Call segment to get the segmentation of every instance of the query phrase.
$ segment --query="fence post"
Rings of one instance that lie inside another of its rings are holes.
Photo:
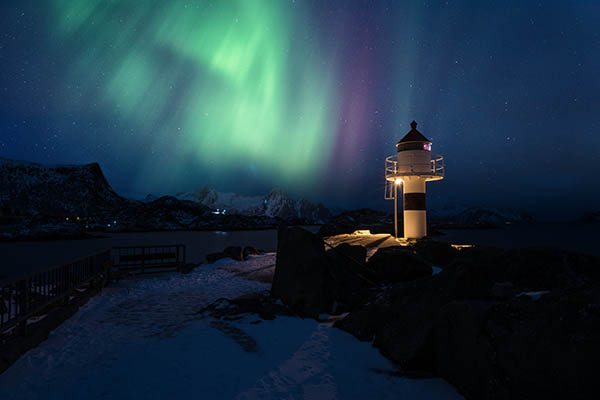
[[[20,280],[16,285],[18,293],[16,299],[15,317],[19,317],[21,315],[27,314],[28,310],[28,305],[29,295],[28,290],[30,289],[27,284],[27,280]],[[27,335],[27,320],[25,320],[20,322],[17,326],[17,335]]]
[[[63,305],[66,306],[69,304],[70,298],[70,276],[69,265],[64,265],[62,269],[63,269],[63,279],[64,291],[66,292],[66,296],[65,296],[63,301]]]

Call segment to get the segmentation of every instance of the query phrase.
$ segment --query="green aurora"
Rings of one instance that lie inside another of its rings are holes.
[[[331,113],[334,108],[331,82],[312,49],[294,48],[290,37],[301,32],[304,12],[298,5],[266,0],[209,2],[205,1],[133,1],[62,0],[54,2],[58,33],[77,53],[65,79],[82,83],[84,93],[97,96],[99,109],[118,114],[118,118],[139,127],[135,134],[153,141],[156,148],[173,148],[176,156],[191,160],[193,165],[223,173],[236,170],[240,165],[249,165],[266,179],[280,184],[311,185],[328,161],[334,139]],[[140,176],[157,175],[159,166],[149,157]],[[171,175],[162,171],[163,180]],[[122,139],[135,143],[135,138]]]

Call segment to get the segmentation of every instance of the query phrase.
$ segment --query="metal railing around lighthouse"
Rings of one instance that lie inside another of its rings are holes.
[[[397,154],[386,157],[385,162],[385,175],[386,181],[395,181],[399,176],[423,175],[443,178],[445,171],[444,159],[443,156],[436,154],[432,154],[432,159],[426,163],[404,163],[400,164],[398,161],[398,155]]]

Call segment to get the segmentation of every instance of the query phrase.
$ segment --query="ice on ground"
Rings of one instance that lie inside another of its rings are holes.
[[[222,269],[235,263],[231,260],[222,260],[210,265],[201,265],[192,273],[184,276],[173,274],[138,280],[124,280],[106,289],[58,328],[38,347],[30,351],[0,376],[0,399],[164,399],[187,398],[218,399],[394,399],[399,398],[426,399],[452,399],[460,397],[452,386],[440,379],[413,380],[395,377],[377,371],[393,370],[393,365],[368,343],[364,343],[326,322],[288,317],[279,317],[272,321],[262,321],[252,314],[234,321],[216,320],[197,313],[203,307],[220,298],[229,298],[253,292],[267,291],[270,285],[236,276]],[[269,254],[256,261],[265,264],[275,262],[275,254]]]

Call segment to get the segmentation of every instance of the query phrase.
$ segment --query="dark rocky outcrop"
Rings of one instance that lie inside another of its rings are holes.
[[[421,257],[431,264],[442,268],[450,263],[458,256],[459,252],[449,243],[426,238],[416,242],[411,248]]]
[[[463,249],[438,275],[399,283],[381,291],[374,301],[360,305],[335,325],[362,340],[370,341],[404,371],[419,370],[437,374],[454,384],[469,398],[499,399],[520,397],[525,398],[582,397],[595,387],[592,362],[600,356],[600,342],[596,336],[600,328],[599,259],[560,250],[530,249],[504,250],[489,248]],[[522,292],[539,292],[535,300],[526,295],[517,297]]]
[[[507,302],[495,303],[475,301],[452,302],[444,306],[438,314],[433,328],[436,372],[455,385],[470,398],[500,399],[523,398],[593,398],[600,388],[595,369],[600,353],[600,288],[596,286],[575,291],[564,291],[544,296],[535,302],[526,297],[520,297]]]
[[[382,284],[391,284],[431,276],[432,272],[432,267],[422,259],[413,253],[411,248],[402,246],[393,246],[378,249],[367,264],[367,268],[370,274],[377,283]]]

